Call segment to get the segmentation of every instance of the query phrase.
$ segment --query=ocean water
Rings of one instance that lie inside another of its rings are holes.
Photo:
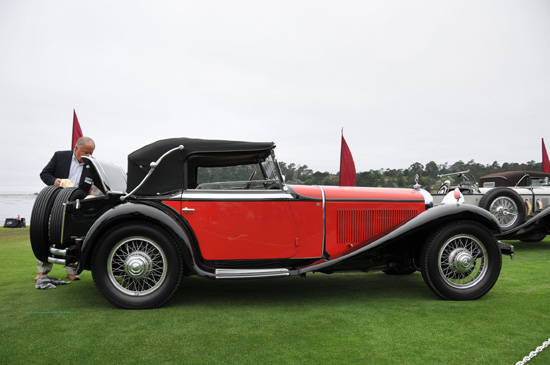
[[[30,222],[33,205],[37,196],[33,194],[0,194],[0,225],[3,226],[6,218],[25,218],[27,226]]]

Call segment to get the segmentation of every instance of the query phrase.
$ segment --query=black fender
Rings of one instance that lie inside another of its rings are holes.
[[[548,207],[539,213],[522,224],[516,227],[496,235],[497,239],[514,240],[519,240],[530,237],[535,234],[546,233],[547,235],[550,234],[550,210]]]
[[[203,276],[213,276],[212,273],[206,272],[196,265],[193,255],[193,238],[192,234],[179,214],[169,207],[160,203],[150,202],[128,202],[113,207],[98,218],[88,231],[84,239],[80,250],[81,252],[77,268],[77,272],[81,272],[85,269],[91,269],[92,255],[95,247],[105,232],[114,226],[125,221],[146,221],[156,224],[166,230],[176,241],[180,247],[186,267],[191,269],[197,274]]]
[[[423,239],[439,227],[452,221],[465,220],[475,221],[486,227],[495,236],[500,233],[500,228],[495,217],[487,211],[477,206],[466,204],[445,204],[426,210],[385,235],[376,237],[360,244],[360,248],[340,257],[298,269],[297,274],[315,271],[325,271],[355,269],[361,269],[364,261],[370,257],[376,257],[380,255],[380,250],[386,249],[389,257],[392,252],[415,251],[419,251],[424,243]]]

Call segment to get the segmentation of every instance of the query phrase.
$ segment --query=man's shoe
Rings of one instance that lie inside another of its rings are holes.
[[[36,281],[42,277],[47,275],[44,273],[39,273],[35,276],[34,280]]]
[[[67,278],[72,281],[81,280],[81,278],[77,275],[75,275],[67,274]]]

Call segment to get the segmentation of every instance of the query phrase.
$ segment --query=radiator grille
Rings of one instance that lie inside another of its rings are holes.
[[[414,209],[339,209],[337,212],[337,243],[341,244],[356,243],[362,242],[394,227],[418,214],[418,211]]]

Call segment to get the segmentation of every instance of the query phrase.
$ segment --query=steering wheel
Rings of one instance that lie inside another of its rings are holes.
[[[437,191],[437,194],[445,194],[449,192],[450,188],[450,182],[448,181],[446,181],[442,183]]]
[[[248,180],[248,181],[245,186],[245,189],[250,189],[251,183],[251,182],[254,178],[255,177],[257,172],[255,171],[257,170],[253,170],[252,174],[251,175]]]

